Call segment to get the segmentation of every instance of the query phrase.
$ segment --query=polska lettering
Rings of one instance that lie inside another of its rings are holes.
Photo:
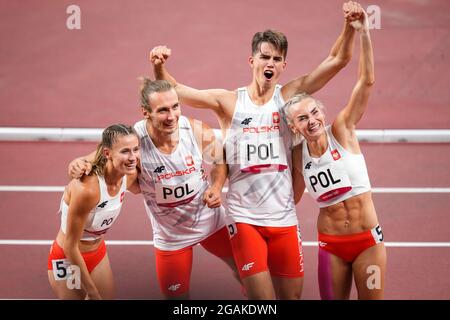
[[[243,133],[262,133],[279,131],[280,129],[281,128],[277,125],[273,125],[275,126],[270,126],[252,127],[245,127],[241,129],[243,129]]]
[[[186,175],[190,174],[196,171],[196,169],[195,167],[191,167],[184,170],[179,170],[173,173],[171,172],[163,174],[157,176],[158,180],[159,181],[164,180],[168,180],[174,177]]]

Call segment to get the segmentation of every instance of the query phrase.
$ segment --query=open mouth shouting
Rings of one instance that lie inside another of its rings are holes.
[[[267,80],[271,80],[271,78],[272,78],[274,74],[272,70],[265,70],[264,73],[264,75]]]

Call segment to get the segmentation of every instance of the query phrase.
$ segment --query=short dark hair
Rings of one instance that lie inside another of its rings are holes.
[[[286,59],[288,47],[288,42],[286,36],[282,32],[275,30],[267,29],[266,31],[260,32],[255,33],[252,40],[252,54],[253,56],[259,52],[261,44],[265,42],[272,44],[276,49],[280,51],[285,60]]]

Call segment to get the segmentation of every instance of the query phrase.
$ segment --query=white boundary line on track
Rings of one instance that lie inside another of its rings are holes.
[[[429,248],[450,248],[450,242],[385,242],[385,247],[405,247],[412,248],[416,247]],[[0,245],[19,245],[23,246],[30,245],[51,245],[54,240],[31,240],[9,239],[0,240]],[[106,240],[106,245],[121,246],[153,246],[153,241],[143,240]],[[306,247],[314,247],[318,246],[318,241],[303,241],[302,245]]]
[[[417,188],[395,187],[381,187],[379,188],[372,188],[372,193],[450,193],[450,188],[438,187],[425,187]],[[0,192],[60,192],[64,191],[64,186],[24,186],[4,185],[0,185]],[[228,188],[226,186],[223,190],[223,192],[228,192]],[[304,191],[307,192],[307,190]]]

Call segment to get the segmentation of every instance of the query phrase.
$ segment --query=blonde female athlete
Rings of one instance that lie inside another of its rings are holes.
[[[285,112],[292,131],[303,136],[304,141],[293,150],[293,182],[295,194],[295,202],[299,201],[306,187],[309,193],[316,201],[320,209],[318,218],[319,266],[318,270],[321,299],[349,299],[353,276],[355,280],[359,299],[383,299],[385,269],[386,265],[386,252],[383,242],[383,236],[372,199],[371,187],[365,162],[355,132],[356,126],[366,110],[371,89],[374,82],[374,71],[372,47],[366,15],[363,11],[361,17],[352,24],[360,33],[360,55],[358,79],[348,103],[330,126],[326,126],[323,106],[319,101],[307,94],[296,95],[285,104]]]

